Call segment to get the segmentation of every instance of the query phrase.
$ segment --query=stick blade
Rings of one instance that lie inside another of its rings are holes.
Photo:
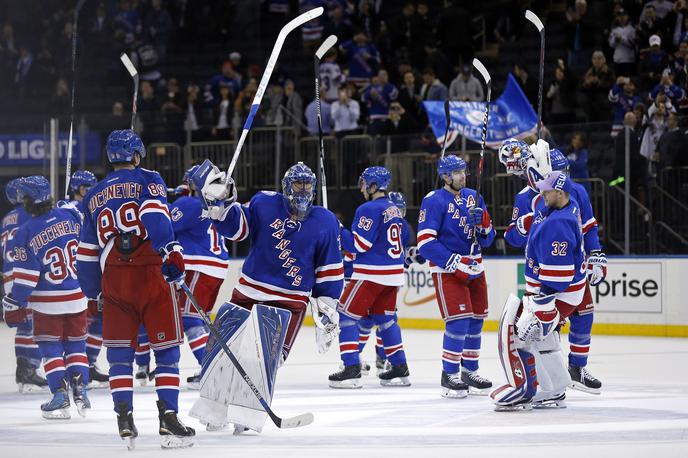
[[[315,53],[318,60],[321,60],[322,58],[327,52],[331,48],[335,45],[338,39],[336,35],[333,34],[326,38]]]
[[[525,18],[535,25],[539,32],[542,32],[544,28],[544,25],[538,16],[530,10],[526,10],[525,13]]]
[[[486,68],[479,59],[475,58],[474,58],[472,62],[474,68],[480,73],[486,84],[486,85],[490,85],[491,81],[491,77],[489,73]]]
[[[312,9],[301,14],[289,22],[284,26],[280,32],[280,34],[285,33],[285,35],[309,21],[320,16],[324,13],[324,7],[317,7]]]
[[[312,413],[306,413],[304,414],[289,418],[283,418],[277,426],[281,429],[287,429],[300,427],[309,425],[314,422],[314,417]]]
[[[130,59],[126,53],[122,53],[120,56],[120,59],[125,67],[129,73],[131,77],[136,77],[138,74],[137,70]]]

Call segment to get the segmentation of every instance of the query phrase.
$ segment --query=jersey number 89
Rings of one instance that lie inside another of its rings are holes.
[[[103,209],[98,216],[98,236],[100,245],[105,246],[109,239],[121,233],[133,233],[142,238],[146,238],[147,234],[146,230],[139,218],[137,202],[129,202],[124,204],[115,212],[108,208]]]

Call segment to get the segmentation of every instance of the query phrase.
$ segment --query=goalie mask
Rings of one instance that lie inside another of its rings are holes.
[[[499,149],[499,159],[506,169],[506,172],[520,177],[524,177],[528,160],[532,155],[529,147],[524,141],[512,138],[503,142]]]
[[[283,194],[287,202],[291,214],[298,220],[302,220],[306,218],[311,210],[316,190],[316,177],[309,167],[301,162],[299,162],[287,170],[282,180],[282,186]]]

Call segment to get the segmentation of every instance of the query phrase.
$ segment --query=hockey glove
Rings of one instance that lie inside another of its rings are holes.
[[[102,293],[99,293],[95,299],[88,299],[87,307],[88,313],[87,311],[88,316],[92,317],[96,317],[101,315],[103,310],[103,302]]]
[[[491,231],[491,219],[489,213],[480,207],[474,206],[469,209],[468,220],[469,226],[473,227],[475,231],[479,234],[485,236]]]
[[[605,254],[600,251],[593,251],[587,259],[588,266],[587,279],[591,286],[596,286],[603,281],[607,274],[607,259]]]
[[[181,184],[174,188],[174,195],[180,197],[186,196],[190,195],[190,189],[188,185],[186,184]]]
[[[162,259],[161,271],[163,276],[168,283],[178,283],[184,280],[185,267],[182,253],[183,251],[181,246],[178,242],[174,241],[169,243],[158,251]]]
[[[201,189],[200,193],[206,206],[206,208],[210,206],[216,206],[221,202],[227,207],[237,200],[237,194],[233,179],[226,176],[226,173],[221,171],[207,159],[198,168],[191,178],[197,189]]]
[[[319,353],[326,353],[329,349],[333,341],[337,339],[340,331],[339,326],[339,315],[337,311],[337,300],[326,296],[322,296],[317,298],[312,297],[309,299],[315,326],[316,343]]]
[[[555,299],[554,295],[529,295],[522,298],[523,307],[523,311],[516,323],[517,334],[520,339],[525,342],[541,341],[554,331],[559,323],[559,313],[555,305]]]
[[[470,257],[468,256],[461,256],[460,254],[454,253],[449,259],[445,267],[445,270],[456,275],[459,279],[466,280],[473,280],[479,277],[482,273],[484,269],[481,263],[479,263]]]
[[[420,255],[418,248],[416,246],[406,247],[405,254],[405,263],[407,267],[413,263],[422,264],[426,263],[426,259]]]
[[[529,213],[522,216],[517,219],[515,225],[517,230],[521,236],[526,237],[528,234],[532,225],[533,217],[533,213]]]
[[[7,294],[2,300],[3,312],[3,318],[9,327],[17,327],[27,321],[30,310],[23,306],[17,301]]]

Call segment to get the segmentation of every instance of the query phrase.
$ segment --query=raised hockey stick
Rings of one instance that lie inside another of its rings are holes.
[[[316,106],[316,111],[318,124],[319,142],[319,163],[321,183],[322,206],[328,208],[327,190],[326,183],[326,178],[324,160],[324,144],[322,124],[320,93],[320,81],[319,74],[320,62],[322,58],[337,41],[336,35],[330,35],[320,46],[317,50],[314,57],[315,92]]]
[[[125,52],[120,55],[120,59],[125,67],[132,78],[134,83],[134,88],[132,102],[132,110],[131,129],[134,130],[136,114],[137,112],[137,99],[139,87],[139,75],[137,70],[130,59]]]
[[[227,171],[227,177],[231,177],[243,145],[250,129],[254,118],[259,106],[278,58],[279,54],[288,34],[305,23],[313,19],[322,15],[324,11],[323,7],[317,7],[301,14],[286,24],[280,31],[269,58],[264,72],[262,76],[251,106],[250,111],[246,120],[239,140],[237,144]]]
[[[537,134],[539,140],[541,138],[542,124],[542,111],[543,97],[544,75],[545,36],[545,29],[544,25],[537,15],[530,10],[526,10],[525,14],[525,18],[533,24],[537,29],[540,35],[540,49],[539,72],[538,106],[538,117]]]
[[[196,311],[201,317],[205,324],[209,329],[213,337],[221,346],[239,374],[247,384],[273,422],[277,427],[282,429],[293,428],[309,425],[314,421],[314,417],[312,413],[307,413],[288,418],[280,418],[274,413],[267,402],[220,335],[208,317],[198,303],[192,292],[183,281],[180,286],[191,302]]]
[[[480,193],[484,160],[484,153],[486,145],[491,98],[492,84],[491,77],[485,66],[477,58],[473,58],[472,64],[481,75],[487,87],[487,91],[486,104],[481,139],[481,146],[480,157],[478,165],[476,177],[477,181],[476,186],[476,201],[475,205],[479,205],[480,201]],[[471,251],[473,254],[473,249],[477,244],[477,235],[474,229],[473,234],[474,241],[471,247]]]
[[[447,144],[448,135],[450,127],[451,122],[450,113],[450,100],[446,99],[444,103],[445,120],[446,122],[445,131],[443,139],[443,143],[442,147],[440,160],[444,158],[446,150]],[[439,175],[437,185],[438,188],[443,186],[443,178]]]
[[[80,11],[86,0],[79,0],[75,7],[73,19],[72,44],[72,82],[71,99],[70,122],[66,161],[66,167],[65,171],[66,175],[65,184],[65,200],[69,200],[69,187],[71,175],[71,167],[73,143],[73,131],[75,104],[76,76],[76,62],[78,19]]]

